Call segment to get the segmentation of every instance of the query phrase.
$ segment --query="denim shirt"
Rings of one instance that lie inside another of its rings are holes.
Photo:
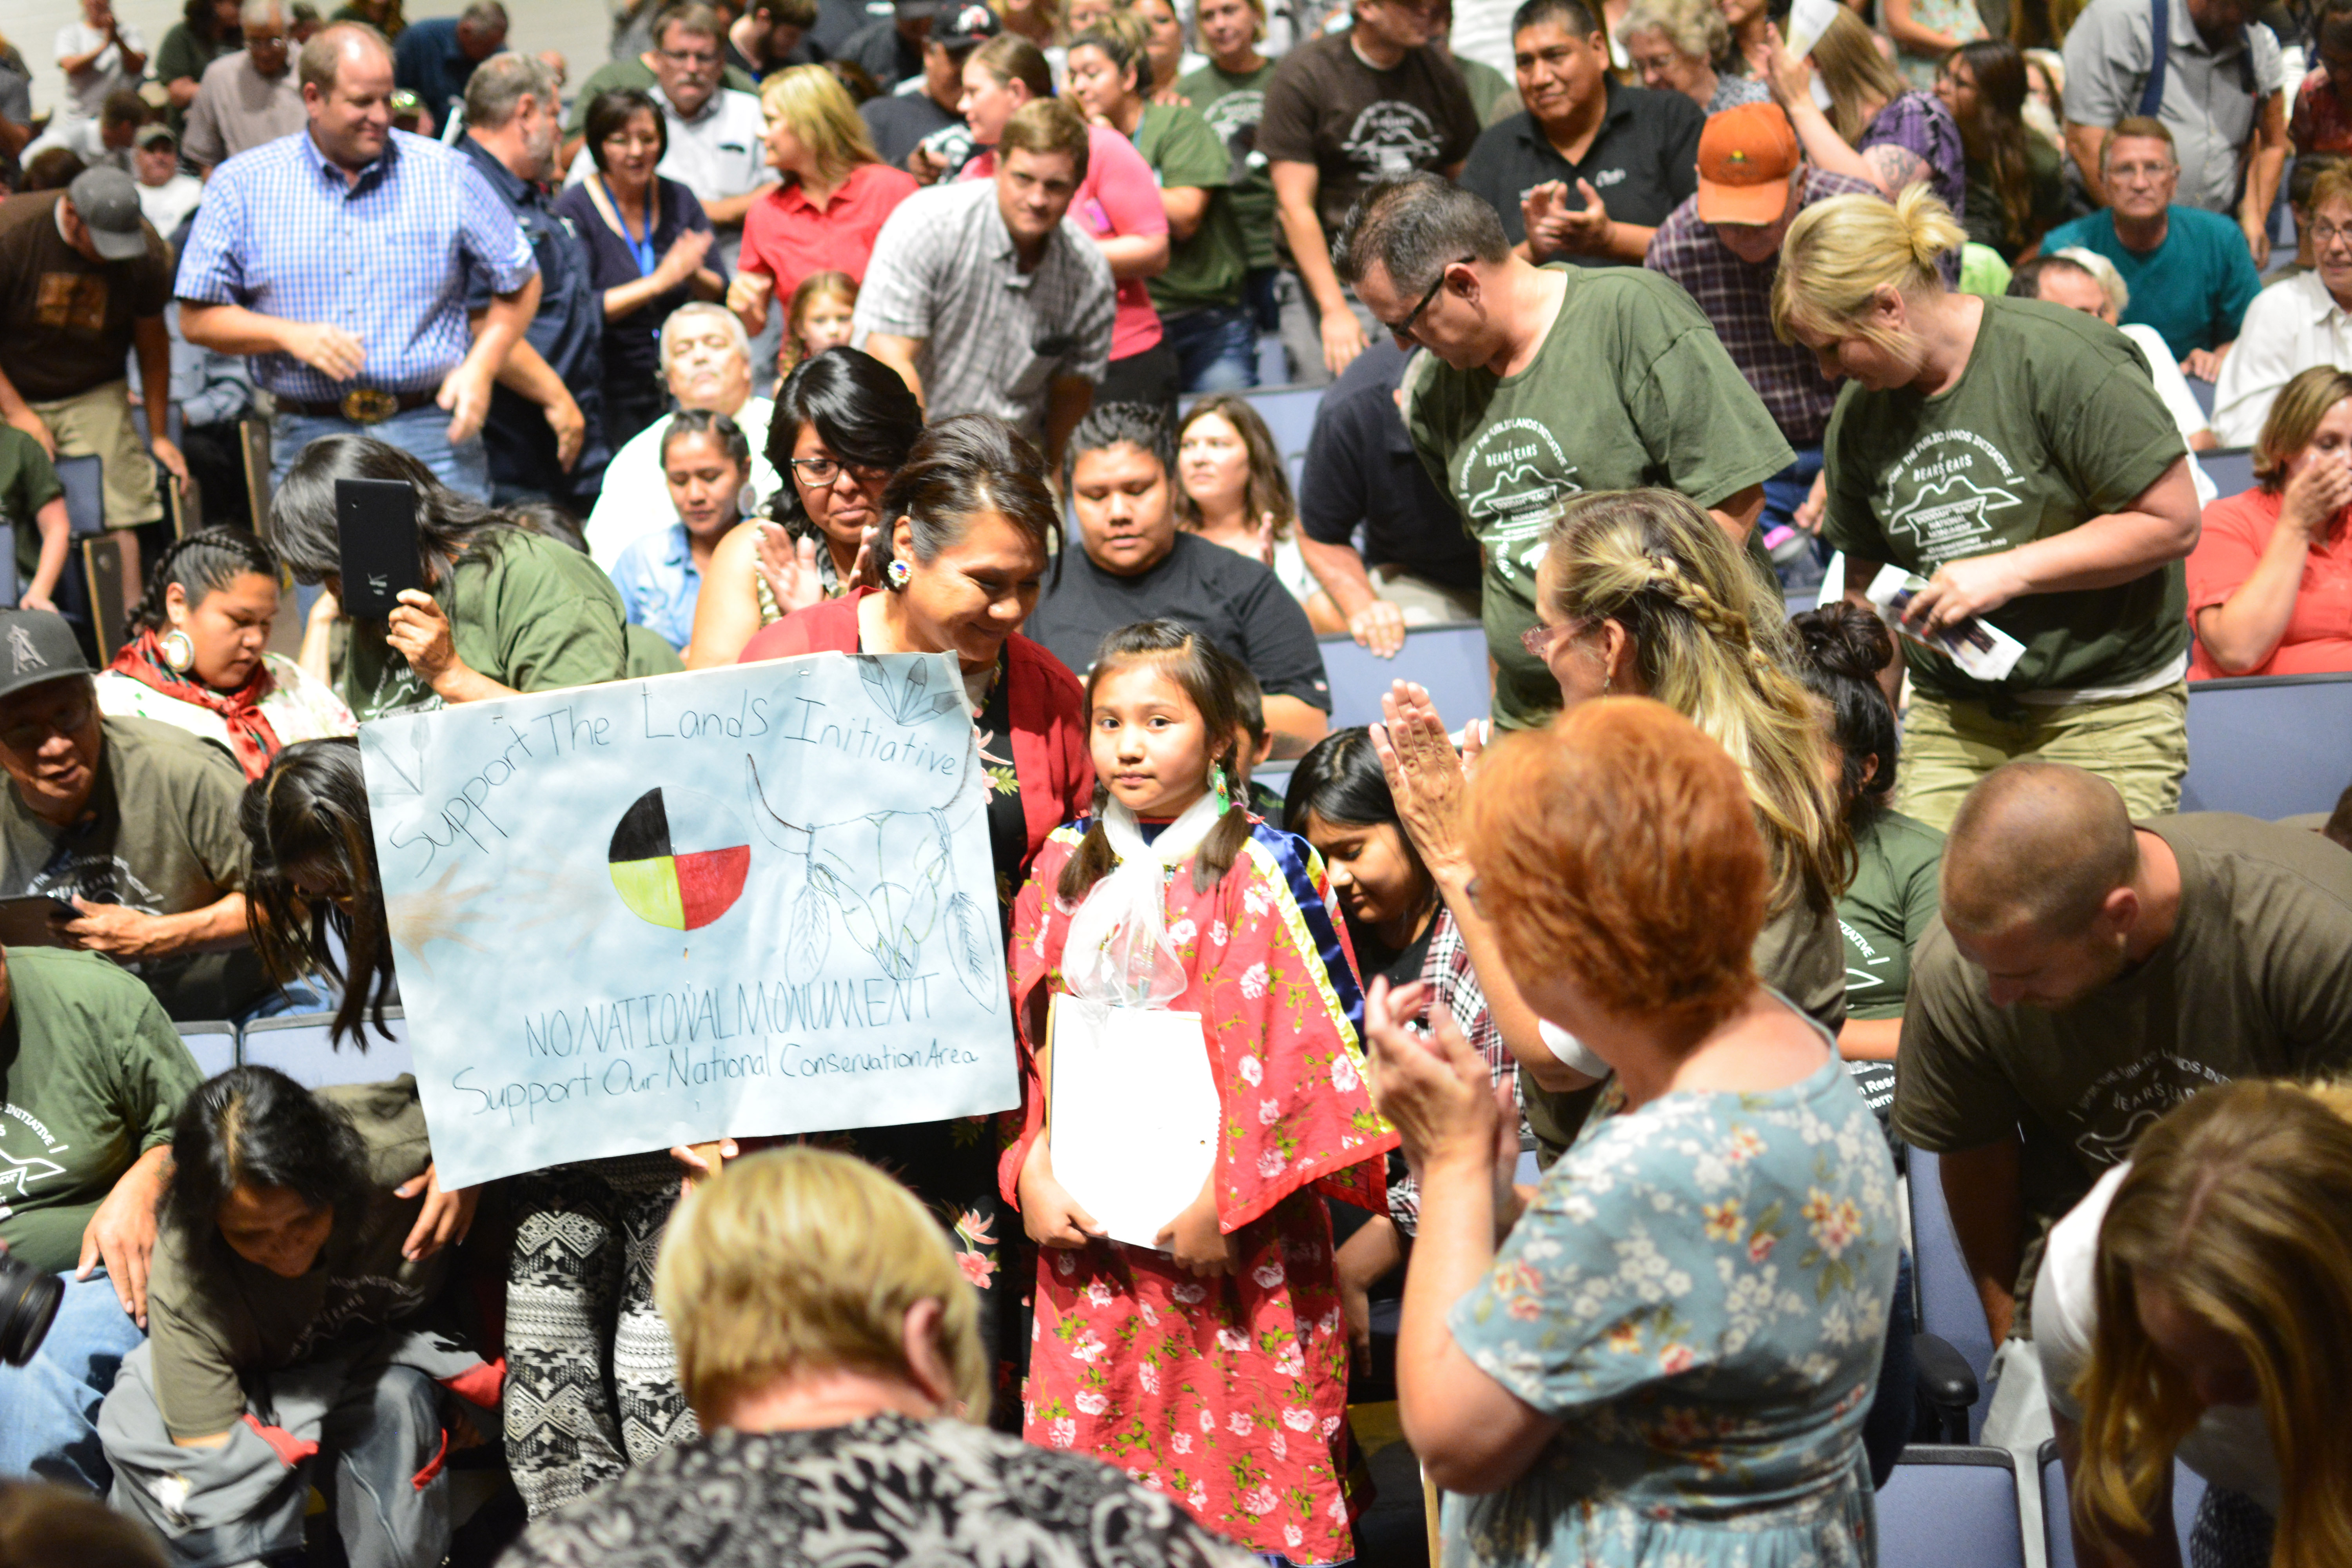
[[[702,579],[693,562],[688,531],[683,522],[676,522],[665,530],[645,535],[625,548],[611,571],[630,623],[646,626],[682,651],[689,640]]]

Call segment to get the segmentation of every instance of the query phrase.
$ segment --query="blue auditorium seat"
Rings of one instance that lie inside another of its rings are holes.
[[[1381,700],[1396,679],[1418,683],[1427,688],[1449,730],[1487,714],[1492,704],[1484,628],[1476,623],[1455,623],[1412,629],[1394,659],[1381,659],[1341,633],[1320,637],[1321,651],[1334,704],[1330,723],[1334,729],[1374,723],[1381,719]]]
[[[176,1026],[179,1035],[205,1077],[209,1079],[236,1065],[238,1038],[236,1026],[227,1021],[185,1021]]]
[[[1286,459],[1305,454],[1323,394],[1322,388],[1295,388],[1247,393],[1246,397],[1269,427],[1277,452]]]
[[[2188,719],[2189,764],[2180,809],[2231,811],[2269,819],[2330,810],[2352,777],[2352,674],[2240,678],[2190,682]]]
[[[1990,1400],[1989,1372],[1995,1349],[1980,1300],[1953,1229],[1939,1179],[1939,1159],[1934,1154],[1912,1146],[1906,1152],[1914,1263],[1920,1300],[1919,1331],[1942,1339],[1957,1351],[1975,1373],[1981,1394],[1969,1413],[1970,1436],[1979,1434]]]
[[[2064,1472],[2054,1440],[2044,1441],[2038,1456],[2049,1568],[2078,1568],[2070,1522],[2070,1500]],[[2189,1543],[2198,1510],[2207,1489],[2205,1479],[2176,1461],[2173,1477],[2172,1515],[2182,1563],[2190,1561]]]
[[[311,1089],[338,1084],[384,1081],[414,1069],[404,1016],[399,1008],[386,1008],[384,1017],[394,1037],[386,1041],[369,1026],[364,1052],[347,1042],[338,1048],[331,1043],[331,1014],[284,1015],[247,1024],[242,1035],[242,1063],[274,1068]]]
[[[64,497],[72,537],[94,536],[104,531],[104,518],[101,458],[94,455],[58,458],[54,465]]]
[[[2213,411],[2216,386],[2214,383],[2191,376],[2184,376],[2193,398],[2201,410],[2210,417]]]
[[[2252,489],[2255,485],[2251,448],[2227,448],[2196,454],[2199,463],[2216,486],[2219,499],[2227,499]]]
[[[2025,1568],[2026,1556],[2014,1462],[2006,1450],[1979,1447],[1917,1445],[1908,1447],[1876,1499],[1878,1568]]]

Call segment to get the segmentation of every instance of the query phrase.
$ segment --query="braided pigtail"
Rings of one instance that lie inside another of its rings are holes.
[[[1743,766],[1776,874],[1771,904],[1776,913],[1801,900],[1824,912],[1852,877],[1853,847],[1824,766],[1824,738],[1810,698],[1794,676],[1780,598],[1709,514],[1678,493],[1654,489],[1580,494],[1566,505],[1550,532],[1539,575],[1539,595],[1553,619],[1573,625],[1615,620],[1631,635],[1643,690],[1693,721]]]

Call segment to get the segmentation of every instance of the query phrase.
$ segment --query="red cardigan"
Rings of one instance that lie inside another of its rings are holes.
[[[1055,827],[1086,815],[1091,808],[1095,782],[1087,743],[1084,689],[1076,678],[1043,646],[1016,634],[1010,638],[1007,675],[1013,766],[1020,785],[1027,841],[1024,869]],[[800,610],[763,628],[745,646],[738,662],[752,662],[823,651],[855,653],[860,648],[856,603],[876,589],[860,587],[852,594]]]

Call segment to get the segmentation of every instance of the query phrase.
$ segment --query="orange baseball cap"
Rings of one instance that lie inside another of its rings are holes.
[[[1701,222],[1766,225],[1778,221],[1785,211],[1789,182],[1802,163],[1800,144],[1785,112],[1777,104],[1759,102],[1738,106],[1707,118],[1698,144],[1696,212]]]

